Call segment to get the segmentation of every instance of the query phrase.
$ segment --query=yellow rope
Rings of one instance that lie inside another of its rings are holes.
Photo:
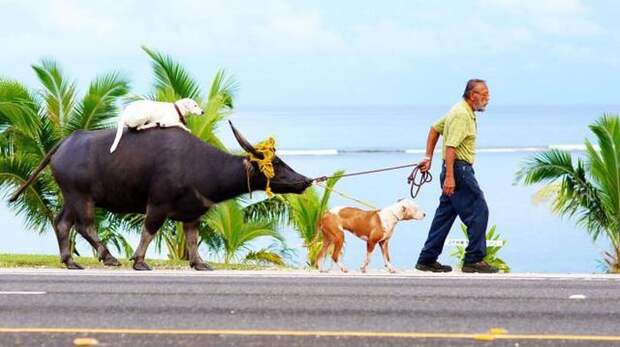
[[[255,162],[257,163],[262,174],[267,178],[267,182],[265,192],[270,199],[274,195],[270,187],[270,181],[275,175],[275,173],[272,162],[275,156],[275,140],[273,137],[269,137],[268,139],[254,146],[257,152],[259,152],[263,157],[262,159],[257,157],[250,153],[248,158],[251,162]]]
[[[346,199],[352,200],[353,201],[370,208],[373,209],[380,209],[375,206],[369,203],[359,199],[357,199],[353,197],[329,187],[318,182],[314,184],[322,188],[330,191],[337,194]]]

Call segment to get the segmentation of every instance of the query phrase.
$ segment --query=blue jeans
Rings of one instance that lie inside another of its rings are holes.
[[[465,255],[464,263],[469,264],[483,260],[486,254],[486,231],[489,213],[487,203],[475,177],[474,169],[469,163],[457,160],[454,165],[454,174],[456,187],[454,193],[450,198],[443,193],[440,198],[440,203],[435,213],[429,232],[428,237],[418,259],[418,263],[428,265],[434,263],[442,251],[447,236],[458,214],[463,223],[467,226],[469,243]],[[442,189],[446,173],[445,162],[439,179]]]

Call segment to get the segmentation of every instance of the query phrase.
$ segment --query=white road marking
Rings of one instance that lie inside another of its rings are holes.
[[[581,294],[577,294],[569,296],[569,299],[580,300],[586,299],[586,296]]]
[[[43,295],[47,293],[43,291],[0,291],[0,295]]]

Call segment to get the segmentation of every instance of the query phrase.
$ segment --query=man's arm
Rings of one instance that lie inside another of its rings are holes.
[[[445,161],[446,169],[446,173],[443,188],[443,193],[450,196],[455,192],[454,164],[456,159],[456,149],[453,147],[447,146],[446,149]]]
[[[438,141],[440,134],[434,127],[431,127],[428,134],[426,148],[426,152],[425,156],[419,165],[421,172],[426,172],[430,170],[435,147]]]

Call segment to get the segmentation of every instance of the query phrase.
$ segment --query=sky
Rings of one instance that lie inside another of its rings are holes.
[[[182,63],[206,90],[216,70],[223,67],[239,82],[238,107],[267,106],[435,105],[450,103],[460,96],[467,78],[482,78],[488,80],[493,104],[524,105],[619,104],[620,60],[620,2],[613,0],[586,1],[564,0],[379,1],[286,1],[282,0],[242,1],[233,0],[195,1],[66,1],[0,0],[0,77],[20,80],[34,88],[38,86],[30,65],[45,57],[55,58],[82,89],[98,74],[115,70],[129,76],[134,94],[147,94],[152,80],[149,61],[140,47],[144,45],[170,55]]]

